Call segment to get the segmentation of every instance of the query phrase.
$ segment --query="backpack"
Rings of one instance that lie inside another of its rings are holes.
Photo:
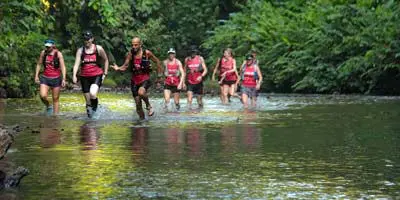
[[[54,68],[58,69],[60,64],[59,61],[58,55],[58,51],[59,50],[55,49],[53,61],[53,64]],[[46,59],[49,54],[45,51],[44,51],[45,53],[42,59],[42,63],[44,67],[45,69],[46,67]]]
[[[98,51],[97,46],[95,43],[95,49],[96,53],[95,51],[96,57],[96,62],[95,62],[97,66],[101,68],[100,58],[101,60],[101,58]],[[84,57],[87,55],[85,51],[86,50],[84,45],[83,47],[82,45],[81,61],[82,64],[84,64]],[[90,63],[94,63],[92,62],[87,62]]]
[[[257,71],[258,65],[254,64],[253,63],[254,67],[254,73],[253,77],[254,75],[255,80],[258,80],[259,79]],[[246,69],[247,65],[245,63],[242,67],[241,76],[242,81],[244,78],[244,73]]]
[[[148,56],[146,52],[149,51],[146,49],[142,50],[142,52],[141,65],[140,63],[141,68],[137,69],[133,66],[135,52],[134,54],[133,50],[132,48],[130,52],[132,56],[131,59],[132,59],[129,63],[129,67],[131,68],[133,73],[135,74],[146,73],[150,73],[152,71],[151,68],[151,63]]]

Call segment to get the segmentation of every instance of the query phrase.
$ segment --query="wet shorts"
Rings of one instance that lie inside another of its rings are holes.
[[[60,87],[62,82],[61,76],[60,76],[56,78],[51,78],[41,75],[39,79],[40,80],[40,84],[43,84],[53,88]]]
[[[257,92],[256,88],[251,88],[242,86],[241,89],[242,94],[246,94],[249,98],[256,97],[258,96],[258,90]]]
[[[150,80],[146,80],[141,83],[137,85],[132,83],[131,84],[131,89],[133,97],[137,97],[139,95],[138,92],[138,91],[140,87],[144,87],[146,90],[146,91],[150,88],[151,84]]]
[[[202,95],[203,93],[203,83],[198,83],[200,84],[193,84],[195,85],[189,84],[188,85],[188,91],[190,91],[194,93],[192,94],[198,95]]]
[[[235,81],[228,81],[224,79],[220,85],[223,86],[221,85],[226,85],[230,86],[236,83],[236,79]]]
[[[179,91],[177,88],[177,86],[173,86],[165,84],[164,89],[165,90],[170,90],[172,94],[173,93],[178,93]]]
[[[81,76],[80,79],[82,89],[83,93],[89,93],[90,91],[90,87],[92,84],[96,84],[100,89],[100,87],[102,83],[102,75],[98,75],[98,76],[85,77]]]

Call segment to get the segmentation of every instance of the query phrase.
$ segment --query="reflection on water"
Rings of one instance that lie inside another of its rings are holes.
[[[197,114],[184,111],[171,114],[161,114],[143,123],[132,122],[134,113],[127,117],[111,107],[113,101],[103,98],[103,105],[114,114],[103,113],[104,118],[95,121],[72,117],[80,114],[72,113],[53,118],[33,114],[29,116],[18,108],[25,103],[11,101],[4,104],[0,116],[7,124],[19,123],[39,129],[39,135],[26,130],[17,137],[8,158],[17,164],[22,163],[32,172],[23,181],[17,192],[22,199],[220,199],[377,199],[395,199],[400,197],[400,136],[400,104],[397,100],[389,99],[374,101],[370,98],[350,98],[288,97],[273,97],[267,101],[260,101],[261,108],[256,111],[246,111],[233,106],[220,106],[218,98],[206,100],[206,108]],[[127,98],[118,102],[133,103]],[[153,100],[162,102],[162,98]],[[291,105],[296,109],[288,109]],[[21,116],[26,117],[21,122]]]
[[[45,120],[49,123],[44,122],[42,126],[44,126],[39,128],[40,137],[40,141],[41,147],[45,148],[49,148],[61,143],[61,139],[62,135],[61,130],[61,122],[59,118],[57,117],[52,117]]]
[[[132,133],[132,147],[133,157],[135,161],[135,162],[139,162],[143,160],[145,157],[147,153],[148,137],[149,137],[148,133],[149,133],[148,127],[134,127],[131,129]]]
[[[172,128],[169,128],[165,129],[166,140],[167,148],[166,152],[167,152],[169,158],[173,158],[177,156],[181,156],[184,150],[183,148],[182,148],[185,141],[184,140],[184,134],[182,130],[178,128],[170,127]]]
[[[242,142],[243,142],[242,146],[248,150],[254,150],[259,149],[261,143],[261,139],[260,135],[261,133],[257,127],[253,125],[252,124],[252,123],[257,121],[257,112],[253,111],[246,111],[246,116],[243,120],[241,128],[242,129],[241,133],[242,137]]]
[[[97,144],[99,137],[98,131],[97,131],[95,126],[95,122],[91,121],[89,122],[87,122],[80,127],[80,141],[83,146],[83,150],[94,150],[97,148]]]
[[[200,131],[198,128],[190,128],[185,131],[186,133],[186,145],[189,158],[190,157],[194,157],[201,156],[203,152],[203,146],[204,140]]]

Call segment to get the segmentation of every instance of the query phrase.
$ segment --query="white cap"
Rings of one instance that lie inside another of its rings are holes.
[[[168,55],[169,54],[171,53],[176,54],[176,52],[174,48],[170,48],[168,51]]]

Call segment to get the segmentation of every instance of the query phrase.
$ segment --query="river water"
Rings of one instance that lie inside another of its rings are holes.
[[[138,122],[132,98],[127,94],[103,93],[100,97],[100,110],[97,120],[88,120],[85,116],[83,97],[78,94],[65,94],[61,96],[61,115],[56,117],[49,117],[44,114],[44,109],[38,98],[32,99],[9,99],[0,101],[0,121],[7,125],[18,124],[26,128],[17,138],[5,160],[29,169],[30,173],[16,189],[3,191],[13,193],[22,199],[298,199],[400,199],[400,99],[393,97],[350,96],[284,95],[261,96],[256,110],[244,111],[237,99],[233,99],[231,105],[223,106],[217,97],[206,97],[204,110],[187,111],[185,98],[182,102],[182,109],[178,112],[171,108],[167,111],[162,110],[162,98],[151,98],[156,115],[143,122]]]

